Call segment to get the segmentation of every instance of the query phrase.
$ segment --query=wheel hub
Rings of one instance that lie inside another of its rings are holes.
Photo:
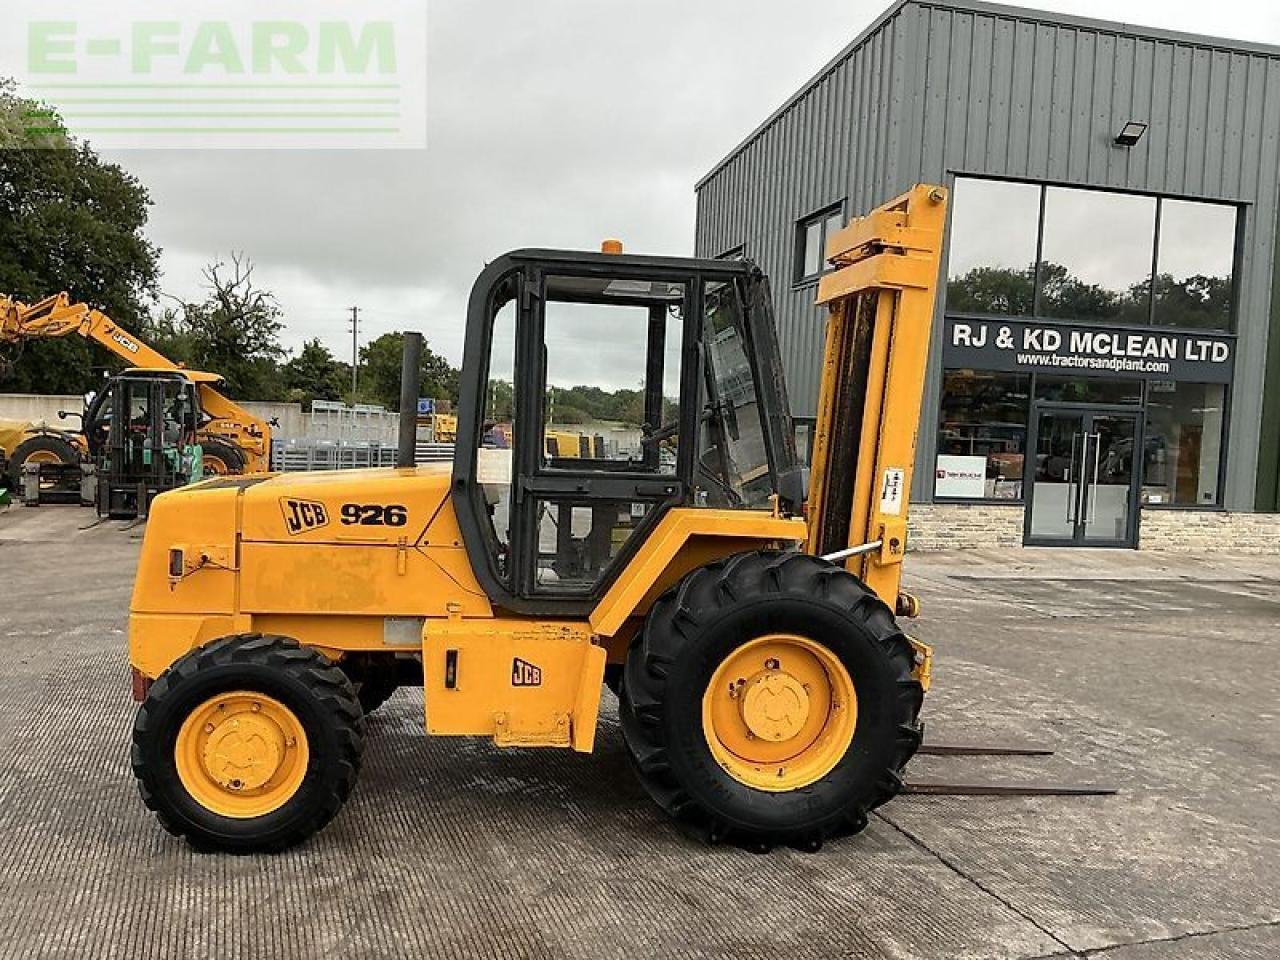
[[[704,736],[714,760],[737,781],[763,791],[782,792],[799,789],[826,776],[846,754],[852,742],[857,720],[857,697],[851,676],[841,660],[821,643],[795,634],[770,634],[745,642],[718,665],[704,693],[702,715]]]
[[[267,783],[279,770],[286,748],[283,735],[278,727],[251,714],[230,719],[214,726],[214,731],[210,733],[203,753],[205,766],[213,780],[227,789],[235,791],[257,789]]]
[[[791,739],[798,735],[808,719],[810,711],[810,698],[802,683],[781,669],[759,673],[749,680],[741,696],[741,715],[749,731],[755,736],[768,741],[779,742]]]
[[[299,789],[307,771],[309,753],[305,730],[294,712],[278,700],[253,691],[236,691],[213,696],[195,708],[181,725],[175,746],[175,762],[180,780],[193,799],[212,812],[234,818],[249,818],[264,815],[282,807]]]

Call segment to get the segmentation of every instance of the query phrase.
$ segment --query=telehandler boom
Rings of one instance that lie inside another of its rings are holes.
[[[104,313],[83,303],[73,303],[65,292],[30,305],[0,294],[0,346],[36,339],[53,339],[77,334],[100,345],[142,373],[179,373],[193,382],[203,416],[197,435],[202,447],[205,471],[214,474],[262,473],[270,469],[270,424],[256,417],[218,391],[214,385],[221,379],[213,374],[185,370],[123,328]],[[83,455],[91,446],[81,437],[73,443]],[[14,467],[20,468],[22,457],[15,451],[9,455]],[[88,430],[94,413],[87,410],[84,427]]]
[[[869,812],[900,792],[904,767],[921,742],[920,709],[929,682],[930,650],[898,626],[918,605],[899,591],[916,431],[945,217],[944,190],[920,186],[833,236],[819,299],[831,309],[810,489],[797,458],[766,278],[751,262],[525,250],[500,257],[481,274],[470,297],[454,465],[308,475],[217,479],[159,496],[151,510],[131,606],[129,641],[137,711],[131,756],[144,800],[166,828],[204,848],[277,851],[306,839],[336,815],[355,783],[366,734],[365,717],[399,685],[422,685],[428,733],[490,737],[498,746],[593,749],[603,682],[615,690],[630,765],[653,800],[694,836],[764,849],[779,843],[809,849],[867,826]],[[547,399],[559,325],[567,315],[589,318],[604,341],[631,324],[646,344],[642,448],[625,459],[561,456],[546,443]]]

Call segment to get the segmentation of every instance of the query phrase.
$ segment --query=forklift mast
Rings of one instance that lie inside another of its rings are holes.
[[[830,237],[826,257],[836,268],[821,279],[817,301],[830,307],[813,450],[807,516],[809,532],[806,551],[842,563],[901,615],[915,615],[916,601],[899,593],[916,445],[946,213],[946,191],[941,187],[918,186]]]

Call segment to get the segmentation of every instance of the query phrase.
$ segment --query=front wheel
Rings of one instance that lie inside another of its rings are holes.
[[[758,552],[739,555],[695,571],[657,601],[626,660],[620,717],[630,759],[649,795],[691,833],[710,842],[725,840],[761,850],[779,843],[816,850],[826,839],[864,829],[869,812],[898,793],[903,769],[919,745],[922,687],[914,675],[914,650],[881,600],[845,569],[804,554]]]
[[[196,847],[239,853],[279,851],[303,841],[334,818],[353,787],[360,764],[364,737],[364,716],[346,674],[326,658],[288,638],[250,634],[224,638],[186,654],[156,680],[135,719],[131,762],[144,801],[170,833],[188,838]]]

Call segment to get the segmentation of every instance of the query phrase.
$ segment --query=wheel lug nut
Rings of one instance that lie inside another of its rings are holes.
[[[778,670],[780,666],[780,662],[776,659],[768,659],[765,664],[766,668],[770,670]]]
[[[206,723],[204,727],[205,732],[210,734],[214,732],[215,728],[214,724],[210,723]]]

